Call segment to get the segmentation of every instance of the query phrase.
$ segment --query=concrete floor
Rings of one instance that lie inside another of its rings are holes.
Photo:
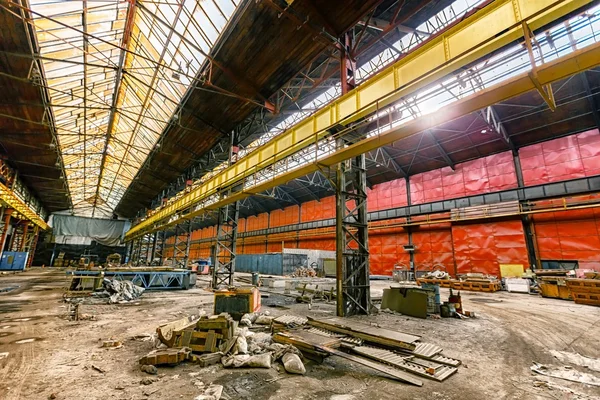
[[[64,271],[35,269],[21,274],[0,275],[0,288],[20,286],[0,295],[0,399],[66,399],[192,399],[200,393],[197,382],[223,384],[228,399],[335,399],[337,395],[351,395],[346,399],[600,399],[600,388],[533,374],[529,369],[533,362],[563,365],[550,354],[550,350],[564,350],[600,359],[600,308],[522,294],[496,293],[463,293],[464,308],[478,313],[477,319],[419,319],[387,313],[358,318],[381,326],[423,336],[423,341],[442,345],[445,355],[463,360],[458,373],[442,383],[428,381],[420,388],[388,380],[368,369],[332,356],[322,364],[307,363],[307,376],[294,376],[272,369],[225,370],[217,366],[201,369],[197,365],[185,364],[170,368],[160,368],[156,382],[143,386],[140,381],[149,377],[138,369],[138,359],[152,349],[152,342],[130,339],[136,335],[151,334],[159,324],[203,309],[209,313],[212,308],[212,294],[200,287],[188,291],[146,292],[138,302],[126,305],[83,305],[80,312],[94,316],[94,320],[71,322],[65,319],[67,308],[62,299],[62,291],[65,284]],[[263,309],[274,315],[290,313],[320,317],[334,315],[334,304],[318,303],[309,310],[306,304],[294,304],[292,298],[272,294],[264,301]],[[124,346],[117,349],[101,349],[102,340],[112,339],[123,340]],[[373,296],[391,284],[387,281],[373,281]],[[553,388],[535,382],[550,381]],[[100,374],[92,365],[106,371]],[[206,286],[206,281],[200,281],[197,286]],[[447,292],[442,290],[442,298],[447,297]],[[595,372],[573,366],[589,373]]]

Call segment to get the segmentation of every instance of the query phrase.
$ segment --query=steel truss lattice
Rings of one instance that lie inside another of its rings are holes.
[[[233,286],[233,277],[235,270],[236,248],[236,243],[238,230],[239,202],[235,202],[219,209],[218,214],[216,246],[215,249],[215,264],[213,269],[212,288],[217,289],[222,286]]]
[[[193,220],[189,219],[175,226],[174,240],[172,264],[174,267],[187,268],[189,257],[189,252]]]
[[[348,316],[360,314],[369,314],[370,310],[369,261],[368,238],[366,167],[365,154],[359,156],[338,164],[336,183],[336,253],[337,311],[338,316]]]

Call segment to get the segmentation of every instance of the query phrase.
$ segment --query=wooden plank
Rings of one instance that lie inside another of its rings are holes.
[[[374,327],[346,319],[334,317],[332,318],[316,320],[311,318],[308,319],[308,323],[312,326],[347,335],[362,339],[367,342],[382,345],[387,347],[411,350],[416,349],[416,343],[421,337],[387,329]]]
[[[383,373],[387,376],[393,379],[418,386],[422,386],[423,382],[410,374],[387,366],[380,363],[368,360],[364,358],[348,354],[341,351],[324,347],[322,349],[326,351],[327,353],[341,357],[376,370]]]
[[[163,343],[169,347],[173,347],[174,343],[176,339],[176,333],[188,328],[193,328],[195,325],[198,318],[199,317],[193,316],[187,317],[174,321],[161,325],[157,328],[157,332],[159,340]]]

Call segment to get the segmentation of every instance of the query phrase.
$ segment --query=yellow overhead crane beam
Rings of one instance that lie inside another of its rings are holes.
[[[370,115],[379,109],[409,95],[491,53],[527,36],[527,28],[533,31],[558,20],[592,2],[588,0],[496,0],[426,43],[356,88],[292,127],[207,180],[172,204],[160,210],[128,231],[125,236],[126,241],[201,214],[208,208],[193,211],[183,216],[177,215],[220,191],[245,179],[303,149],[315,144],[329,134],[328,129],[337,125],[345,125]],[[567,60],[567,64],[548,63],[538,68],[535,78],[527,75],[523,79],[500,84],[497,90],[484,90],[447,107],[441,112],[412,121],[377,136],[365,139],[313,163],[285,173],[252,188],[252,193],[244,192],[236,193],[210,205],[211,210],[279,185],[317,170],[321,166],[328,166],[374,149],[509,98],[595,66],[593,62],[586,68],[579,64],[570,62],[583,56],[586,62],[591,60],[579,52],[561,58]],[[600,62],[600,57],[596,51],[591,61]]]
[[[45,221],[34,211],[14,193],[11,189],[0,183],[0,201],[4,202],[7,206],[15,210],[15,211],[26,219],[32,222],[43,230],[47,230],[49,227]]]

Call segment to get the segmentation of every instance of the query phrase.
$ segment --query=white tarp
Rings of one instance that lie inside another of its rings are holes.
[[[49,222],[50,225],[53,229],[53,233],[56,237],[63,236],[86,237],[108,246],[116,246],[120,244],[122,236],[130,224],[128,220],[99,219],[67,215],[53,214]]]

